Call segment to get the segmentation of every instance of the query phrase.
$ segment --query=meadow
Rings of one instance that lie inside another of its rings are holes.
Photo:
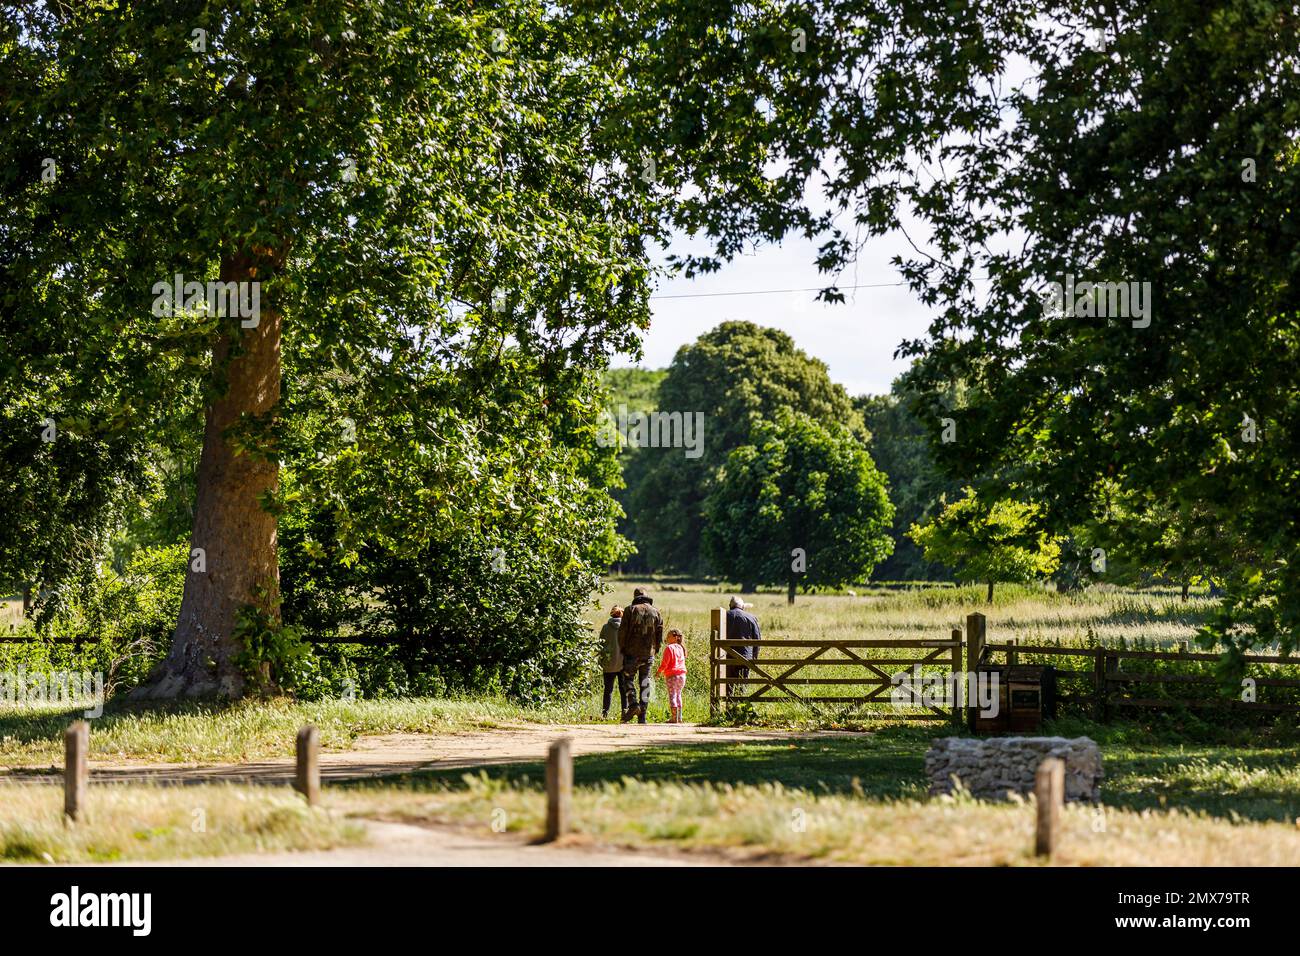
[[[579,756],[575,761],[575,841],[720,853],[742,859],[869,863],[1035,865],[1029,845],[1033,809],[1016,802],[990,805],[967,797],[928,799],[922,764],[932,736],[966,732],[945,722],[902,722],[880,712],[850,722],[858,733],[795,741],[667,746]],[[135,784],[97,787],[95,817],[76,833],[61,828],[58,787],[9,780],[0,783],[0,860],[61,862],[212,855],[249,849],[308,849],[352,844],[364,839],[356,820],[374,818],[487,831],[500,818],[513,833],[537,832],[544,810],[541,763],[526,762],[466,771],[423,772],[327,787],[327,813],[308,813],[283,789],[238,785],[173,788]],[[1175,708],[1098,724],[1085,714],[1065,713],[1044,727],[1045,733],[1092,737],[1103,746],[1105,773],[1102,807],[1070,807],[1060,863],[1084,865],[1198,864],[1267,865],[1300,861],[1300,736],[1293,717],[1234,720]],[[990,641],[1170,647],[1193,639],[1212,602],[1202,593],[1182,602],[1177,592],[1097,589],[1071,595],[1027,587],[1002,587],[988,606],[981,589],[936,586],[919,589],[883,587],[851,593],[801,595],[792,607],[779,592],[749,595],[767,638],[810,636],[850,638],[946,637],[974,609],[986,614]],[[571,698],[543,707],[523,707],[502,699],[252,700],[226,706],[195,703],[142,706],[113,701],[92,725],[91,760],[135,759],[156,762],[233,762],[292,755],[294,731],[305,722],[319,726],[325,750],[348,750],[361,736],[391,733],[449,734],[516,723],[591,722],[599,713],[599,676]],[[648,587],[669,626],[684,630],[688,655],[687,720],[709,720],[705,665],[710,609],[724,604],[729,592],[714,586],[668,579],[610,581],[592,609],[592,642],[610,604],[627,602],[635,585]],[[61,733],[73,713],[0,708],[0,767],[37,769],[61,764]],[[770,725],[836,727],[835,721],[785,705],[754,709],[747,718]],[[191,830],[189,817],[200,804],[219,817],[205,833]],[[662,685],[658,685],[650,719],[664,719]]]
[[[1193,642],[1213,603],[1202,591],[1183,601],[1177,589],[1137,590],[1103,587],[1063,594],[1046,588],[1015,585],[998,586],[993,604],[986,603],[982,586],[911,585],[865,587],[855,592],[802,594],[789,606],[783,591],[765,591],[743,596],[759,619],[764,639],[859,639],[863,640],[948,639],[955,628],[964,628],[967,614],[978,611],[987,617],[987,641],[1172,650],[1183,642]],[[678,627],[685,634],[688,668],[685,708],[686,720],[708,720],[707,660],[711,609],[725,606],[731,593],[712,585],[665,578],[644,580],[622,579],[608,581],[603,607],[630,601],[634,587],[646,587],[663,615],[666,628]],[[765,704],[746,714],[747,720],[770,724],[869,727],[896,718],[888,704],[870,706],[843,717],[848,708],[820,707],[815,711],[801,704]],[[799,676],[844,676],[845,671],[809,666]],[[898,654],[884,649],[856,650],[863,657],[884,657]],[[589,713],[599,713],[599,694],[589,697]],[[865,690],[865,686],[851,685],[841,688],[846,695]],[[662,686],[656,686],[656,702],[662,698]]]

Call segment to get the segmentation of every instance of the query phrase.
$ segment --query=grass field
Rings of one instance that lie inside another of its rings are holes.
[[[90,759],[133,759],[163,762],[234,762],[292,755],[296,731],[306,723],[319,727],[324,749],[346,750],[361,736],[396,733],[437,733],[488,728],[516,720],[548,721],[565,719],[571,712],[570,708],[526,709],[498,700],[403,699],[399,700],[298,702],[282,699],[263,701],[252,700],[225,706],[194,703],[159,705],[109,705],[103,716],[92,721]],[[62,762],[62,735],[69,722],[81,714],[60,709],[0,709],[0,766],[43,766]]]
[[[876,590],[856,595],[800,595],[795,606],[787,606],[783,593],[750,594],[766,638],[816,636],[850,638],[946,637],[975,608],[988,615],[988,639],[1040,642],[1168,645],[1193,638],[1211,602],[1199,596],[1183,603],[1175,592],[1094,589],[1074,596],[1021,587],[1002,587],[993,606],[986,605],[980,588],[931,587],[913,590]],[[175,761],[217,762],[290,755],[295,729],[305,723],[319,725],[326,749],[346,749],[360,735],[402,732],[424,733],[487,727],[513,720],[542,722],[591,720],[600,713],[600,676],[593,674],[585,692],[573,699],[543,708],[527,708],[502,700],[333,700],[317,702],[257,701],[223,707],[195,704],[144,707],[113,704],[93,723],[92,756]],[[709,586],[676,582],[618,580],[600,597],[601,608],[627,602],[638,583],[648,586],[669,627],[680,627],[686,635],[688,679],[685,719],[700,722],[709,719],[706,662],[710,609],[725,604],[727,593]],[[0,766],[47,765],[61,757],[61,734],[71,715],[60,711],[0,706]],[[850,721],[838,721],[834,712],[813,713],[798,704],[754,707],[754,720],[770,724],[869,727],[890,725],[892,715],[887,706]],[[1163,719],[1165,738],[1177,740],[1180,728],[1214,732],[1213,720],[1182,713]],[[664,717],[665,698],[661,679],[656,684],[651,719]],[[598,612],[592,615],[595,629],[606,619]],[[938,723],[930,723],[933,732],[951,732]]]
[[[1033,807],[1022,803],[986,803],[966,797],[925,799],[918,781],[924,744],[911,730],[896,736],[883,732],[864,747],[861,742],[680,748],[583,757],[575,760],[574,826],[580,837],[621,845],[720,850],[746,857],[889,865],[1039,865],[1032,853]],[[1067,806],[1057,865],[1293,865],[1300,857],[1300,829],[1292,817],[1300,800],[1300,778],[1291,751],[1264,747],[1227,757],[1212,749],[1147,753],[1108,749],[1107,798],[1101,807]],[[534,835],[542,829],[545,805],[541,765],[526,765],[468,775],[425,775],[395,784],[358,784],[330,797],[353,812],[406,822],[452,823],[487,832],[494,826]]]
[[[923,757],[932,736],[953,733],[952,726],[871,719],[872,734],[787,743],[707,744],[583,756],[575,761],[575,813],[580,839],[842,862],[1031,865],[1032,807],[924,797]],[[1234,723],[1173,711],[1136,723],[1098,724],[1071,714],[1050,723],[1044,732],[1098,739],[1106,758],[1102,808],[1069,808],[1063,863],[1269,865],[1300,860],[1300,735],[1293,721]],[[512,831],[538,831],[544,806],[540,764],[515,764],[480,773],[426,773],[328,789],[333,815],[304,815],[287,792],[257,788],[105,787],[94,819],[74,834],[60,829],[58,788],[0,783],[0,859],[59,861],[144,858],[343,845],[361,838],[348,816],[461,825],[486,831],[502,814]],[[537,710],[499,700],[251,701],[233,705],[110,706],[92,725],[92,759],[216,762],[290,756],[297,727],[313,722],[326,749],[346,749],[361,735],[401,732],[436,733],[488,728],[516,721],[584,721],[599,712],[598,676],[571,702]],[[856,595],[801,595],[792,608],[781,593],[751,596],[766,636],[945,637],[974,608],[987,614],[989,640],[1166,645],[1192,638],[1211,602],[1200,596],[1183,603],[1175,593],[1098,590],[1070,596],[1023,588],[1001,588],[994,606],[984,605],[977,589],[934,588],[912,591],[879,589]],[[724,591],[671,581],[616,581],[600,604],[625,603],[636,583],[647,583],[669,625],[685,630],[688,654],[687,720],[708,716],[702,653],[707,646],[709,609],[726,601]],[[61,734],[72,713],[0,709],[0,766],[47,766],[61,764]],[[224,821],[216,831],[196,834],[188,828],[199,791]],[[808,713],[760,710],[771,723],[808,723]],[[663,717],[661,684],[651,717]]]
[[[927,587],[911,589],[864,588],[858,594],[800,594],[793,606],[787,604],[784,592],[764,592],[745,596],[760,622],[764,639],[949,639],[952,629],[964,627],[967,614],[978,611],[987,616],[987,640],[997,642],[1127,645],[1167,648],[1194,638],[1213,602],[1199,594],[1183,602],[1176,591],[1155,589],[1140,591],[1101,587],[1071,594],[1021,586],[999,586],[992,605],[985,604],[983,587]],[[630,580],[611,580],[602,607],[630,602],[634,586],[646,586],[664,617],[666,628],[677,627],[684,632],[688,663],[685,718],[698,721],[708,719],[707,661],[710,609],[726,605],[729,594],[712,586],[668,580]],[[799,704],[769,704],[756,709],[757,720],[785,724],[810,722],[822,725],[868,726],[893,716],[887,705],[869,707],[846,720],[839,719],[833,704],[815,713]],[[799,676],[846,676],[844,669],[808,667]],[[886,657],[898,652],[861,649],[860,656]],[[600,698],[593,694],[587,705],[591,713],[599,713]],[[834,689],[848,695],[865,688],[848,685]],[[656,701],[663,707],[662,680],[656,684]]]
[[[894,726],[870,734],[790,742],[685,745],[581,756],[575,760],[574,817],[578,838],[619,845],[718,851],[736,855],[853,863],[928,865],[1036,865],[1030,851],[1032,807],[925,796],[922,766],[930,736],[922,727]],[[360,818],[463,826],[485,834],[501,828],[531,836],[540,831],[545,803],[541,763],[519,763],[480,771],[426,772],[325,788],[327,812],[309,812],[286,787],[106,785],[92,788],[87,819],[73,829],[62,825],[60,788],[22,783],[0,783],[0,861],[71,862],[208,856],[239,852],[329,848],[361,842]],[[1130,726],[1056,728],[1068,733],[1087,731],[1104,745],[1106,764],[1102,806],[1067,808],[1063,849],[1057,862],[1068,865],[1284,865],[1300,859],[1300,777],[1295,738],[1277,734],[1252,742],[1206,744],[1162,742]]]

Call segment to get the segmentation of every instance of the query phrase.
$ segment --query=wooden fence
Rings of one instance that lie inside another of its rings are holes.
[[[1056,702],[1086,708],[1097,721],[1106,721],[1124,708],[1192,708],[1300,714],[1300,678],[1252,675],[1254,667],[1295,668],[1300,676],[1300,656],[1254,655],[1244,657],[1255,694],[1266,697],[1289,691],[1297,692],[1293,701],[1258,699],[1247,701],[1218,694],[1197,699],[1152,695],[1151,687],[1223,687],[1223,679],[1212,674],[1126,671],[1125,662],[1213,663],[1222,659],[1219,654],[1188,651],[1185,642],[1178,651],[1133,650],[1103,647],[1074,647],[987,641],[984,614],[968,615],[965,632],[954,628],[949,639],[777,639],[758,642],[727,638],[725,609],[711,610],[709,673],[710,710],[713,714],[729,704],[798,703],[816,711],[823,703],[845,705],[850,713],[870,704],[891,704],[896,672],[917,666],[962,678],[984,666],[1020,663],[1021,655],[1087,662],[1081,667],[1052,665],[1059,685]],[[896,716],[906,719],[961,719],[962,709],[919,706]],[[311,643],[383,644],[389,641],[355,637],[319,639]],[[0,643],[42,640],[26,635],[0,633]],[[60,637],[42,639],[79,645],[94,642],[80,638]],[[747,660],[742,650],[756,645],[762,649],[759,660]],[[835,677],[823,673],[833,667]]]
[[[304,639],[306,643],[317,645],[342,644],[354,644],[368,646],[381,646],[401,643],[403,639],[396,637],[366,635],[340,636],[309,636]],[[94,644],[103,638],[91,638],[79,636],[40,636],[27,633],[22,634],[12,633],[0,633],[0,643],[37,643],[42,641],[64,644],[74,644],[79,648],[84,645]]]
[[[709,678],[711,714],[732,703],[759,704],[795,702],[817,710],[819,704],[850,704],[850,712],[870,704],[890,703],[898,669],[916,666],[941,667],[946,675],[962,673],[962,632],[954,630],[950,639],[857,640],[853,639],[778,639],[757,641],[726,637],[726,610],[717,607],[711,611]],[[898,715],[910,719],[960,719],[960,708],[918,707],[918,712]],[[836,677],[806,673],[807,668],[835,668]],[[758,660],[747,658],[742,651],[756,646],[762,649]],[[865,655],[861,651],[881,649],[898,653],[878,657]],[[870,690],[850,695],[836,690],[865,687]]]
[[[1189,652],[1184,643],[1179,651],[1134,650],[1102,647],[1069,647],[986,641],[986,618],[978,612],[967,617],[965,633],[955,628],[948,640],[905,639],[893,640],[728,640],[725,609],[711,610],[709,677],[711,713],[733,703],[757,704],[783,702],[805,703],[812,708],[821,703],[860,705],[891,702],[892,674],[915,665],[943,665],[947,673],[963,677],[989,665],[1020,663],[1021,655],[1088,661],[1084,668],[1052,666],[1058,682],[1069,685],[1070,691],[1056,693],[1056,702],[1086,707],[1097,721],[1108,721],[1122,708],[1178,708],[1235,710],[1300,714],[1300,693],[1296,702],[1234,699],[1221,694],[1195,699],[1134,694],[1134,688],[1158,686],[1224,687],[1223,678],[1207,673],[1146,672],[1123,669],[1126,661],[1156,661],[1189,664],[1219,662],[1220,654]],[[1300,668],[1300,656],[1252,655],[1244,659],[1255,692],[1300,691],[1300,678],[1251,675],[1251,669],[1263,666]],[[917,712],[895,715],[907,719],[961,718],[962,708],[917,707]],[[802,693],[795,689],[845,686],[869,687],[868,692],[849,695]],[[805,668],[842,668],[849,676],[807,676]],[[740,650],[757,645],[762,649],[759,661],[746,660]],[[879,658],[857,653],[863,649],[899,651]],[[786,656],[790,648],[800,648],[799,656]],[[737,675],[738,668],[748,668],[747,678]]]
[[[1070,685],[1071,691],[1056,693],[1058,703],[1078,705],[1090,709],[1094,720],[1107,721],[1121,708],[1176,708],[1209,709],[1300,713],[1300,703],[1263,700],[1246,700],[1223,696],[1196,698],[1142,695],[1134,693],[1135,688],[1161,686],[1224,687],[1224,679],[1213,674],[1124,671],[1125,661],[1170,662],[1188,664],[1196,662],[1213,663],[1222,659],[1220,654],[1179,651],[1134,650],[1100,647],[1069,647],[1002,642],[985,644],[980,657],[982,663],[993,664],[995,655],[1003,655],[1006,664],[1017,664],[1022,654],[1087,661],[1084,668],[1052,666],[1058,681]],[[1245,657],[1246,673],[1257,695],[1261,689],[1300,691],[1300,679],[1251,676],[1251,668],[1261,665],[1279,665],[1300,668],[1300,656],[1253,655]]]

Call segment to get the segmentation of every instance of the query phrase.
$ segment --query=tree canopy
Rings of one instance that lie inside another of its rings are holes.
[[[926,523],[913,525],[908,534],[923,549],[926,559],[956,568],[959,579],[987,583],[987,601],[992,602],[997,582],[1028,582],[1048,576],[1057,568],[1061,543],[1042,526],[1043,508],[1033,503],[1007,499],[983,500],[973,488],[967,487],[962,498],[947,504],[940,512]]]
[[[910,385],[912,375],[906,374],[895,381],[888,395],[858,397],[855,402],[871,435],[869,450],[873,462],[888,477],[889,495],[896,509],[890,531],[895,544],[894,552],[876,569],[876,577],[888,580],[935,580],[947,578],[948,572],[943,566],[926,560],[922,550],[906,535],[911,526],[930,517],[943,507],[943,495],[956,496],[963,482],[944,473],[942,453],[952,446],[940,444],[938,453],[927,441],[927,429],[921,416],[935,416],[936,409],[923,407],[926,396],[918,395]]]
[[[679,350],[658,389],[658,409],[702,414],[705,433],[701,456],[686,460],[679,452],[644,455],[645,461],[629,475],[628,506],[630,534],[651,568],[695,572],[705,569],[701,547],[704,500],[713,488],[716,474],[732,450],[752,442],[758,422],[776,420],[783,410],[797,411],[825,424],[841,424],[861,440],[867,436],[861,418],[844,389],[830,380],[825,364],[804,354],[786,333],[746,322],[728,320]]]
[[[858,437],[843,425],[821,423],[807,415],[781,409],[775,419],[755,422],[750,443],[733,449],[704,505],[704,549],[709,562],[725,575],[749,588],[756,584],[786,584],[791,604],[799,587],[837,587],[866,580],[875,565],[889,554],[894,545],[887,532],[894,513],[884,481]]]
[[[1190,548],[1212,554],[1211,526],[1235,543],[1219,637],[1295,647],[1300,639],[1300,521],[1292,504],[1300,493],[1296,259],[1300,101],[1296,9],[1252,0],[954,3],[830,0],[811,6],[641,0],[572,3],[285,0],[24,5],[0,21],[0,388],[0,485],[18,514],[0,525],[0,579],[20,586],[57,581],[105,544],[159,468],[197,451],[190,567],[171,654],[151,693],[241,692],[236,618],[250,610],[273,632],[281,617],[280,524],[302,530],[294,545],[349,569],[465,552],[466,541],[547,562],[547,581],[571,568],[588,575],[620,551],[607,494],[613,453],[593,444],[600,408],[595,376],[615,351],[636,352],[653,280],[650,251],[677,231],[705,241],[674,261],[687,276],[714,269],[751,243],[797,234],[816,242],[828,300],[863,238],[906,227],[917,251],[901,272],[937,317],[905,354],[923,356],[914,387],[933,397],[960,380],[971,394],[954,412],[959,440],[944,453],[1041,505],[1056,529],[1084,525],[1111,491],[1189,516]],[[705,414],[710,430],[699,461],[661,458],[627,497],[648,556],[664,567],[698,568],[701,506],[723,461],[784,407],[866,436],[848,399],[782,335],[739,324],[682,351],[660,389],[660,406]],[[556,603],[517,591],[511,621],[556,613]],[[940,452],[939,420],[920,419]]]
[[[604,131],[621,86],[616,66],[577,24],[534,5],[284,3],[178,10],[170,3],[29,8],[6,22],[2,38],[7,139],[3,149],[6,482],[67,486],[69,502],[96,514],[157,449],[166,455],[203,430],[190,567],[172,654],[152,689],[161,694],[241,691],[235,619],[249,607],[275,622],[280,610],[278,517],[322,513],[331,539],[305,543],[348,567],[375,549],[410,560],[464,536],[502,543],[514,556],[591,569],[611,556],[613,508],[600,490],[598,453],[587,450],[595,404],[591,370],[614,348],[635,348],[634,328],[646,323],[647,266],[642,246],[661,221],[653,190],[622,162],[628,144]],[[209,308],[201,289],[234,282],[256,314]],[[160,312],[157,298],[177,277],[200,288]],[[5,571],[41,581],[61,572],[48,560]],[[46,418],[58,425],[54,442],[40,440]],[[28,528],[49,510],[32,501]]]

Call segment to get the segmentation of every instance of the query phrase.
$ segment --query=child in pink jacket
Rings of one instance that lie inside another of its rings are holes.
[[[686,678],[685,653],[682,632],[676,628],[669,630],[657,673],[664,675],[671,712],[670,723],[682,723],[682,695]]]

